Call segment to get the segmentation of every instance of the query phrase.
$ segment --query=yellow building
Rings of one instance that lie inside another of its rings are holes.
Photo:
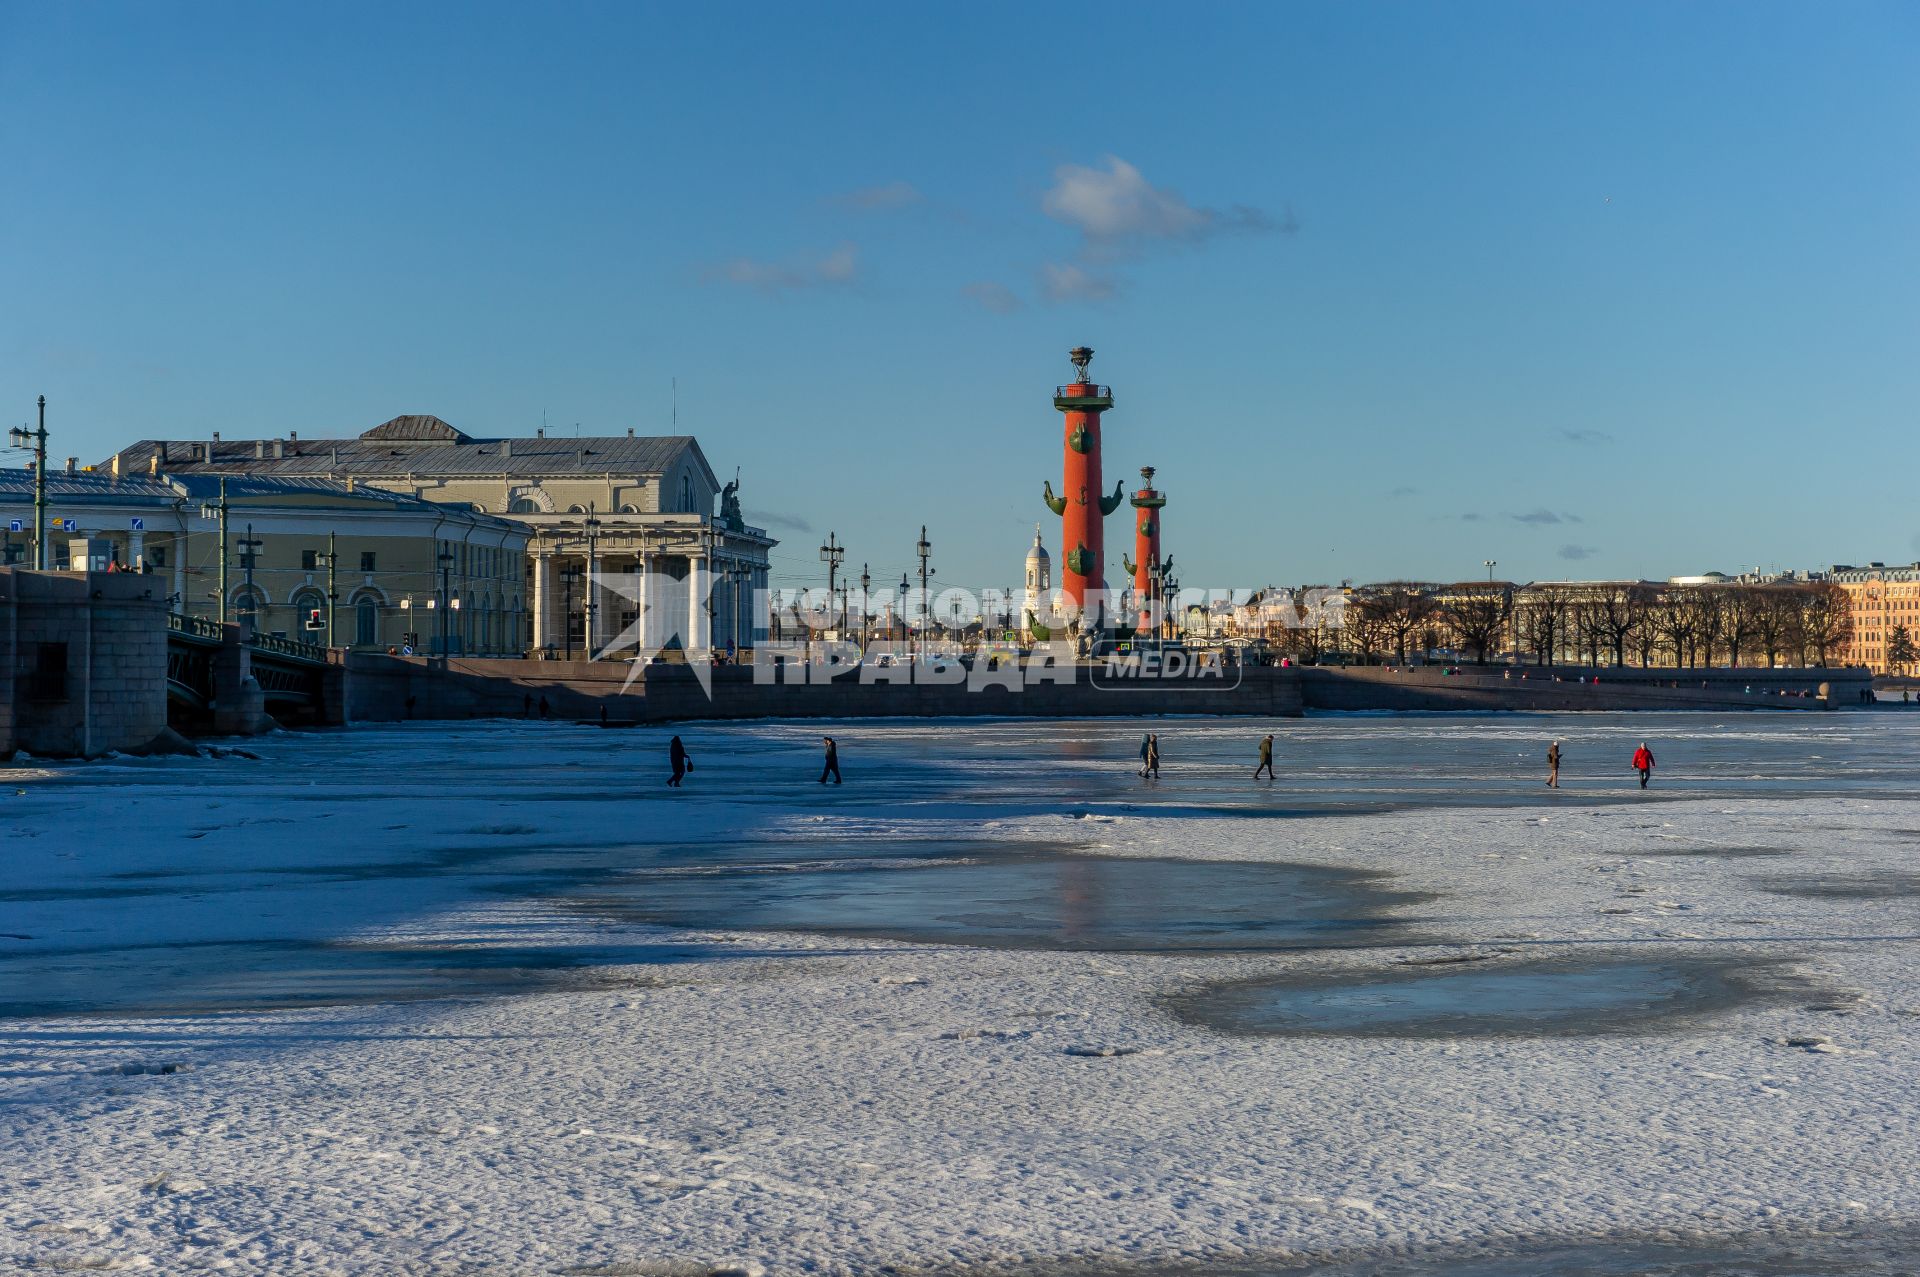
[[[1920,646],[1920,564],[1890,568],[1879,562],[1862,566],[1834,565],[1828,577],[1848,594],[1854,631],[1842,663],[1867,667],[1877,674],[1905,674],[1916,668],[1911,660],[1896,670],[1888,654],[1896,631],[1903,626],[1911,642]]]
[[[423,652],[446,650],[467,655],[519,655],[526,608],[522,568],[530,532],[515,522],[346,482],[319,480],[296,482],[249,476],[124,475],[89,470],[48,474],[48,566],[61,571],[90,557],[119,570],[146,573],[176,613],[251,623],[258,632],[327,645],[381,649],[414,643]],[[34,516],[32,471],[0,470],[0,528],[5,530],[3,561],[29,563]],[[225,505],[225,555],[220,529]]]
[[[107,468],[118,473],[243,474],[295,481],[351,482],[431,502],[443,508],[497,516],[521,525],[530,535],[519,592],[528,602],[517,646],[542,654],[598,652],[618,635],[637,635],[633,648],[675,647],[695,651],[751,646],[765,637],[768,552],[778,541],[741,518],[737,482],[721,485],[692,436],[472,438],[435,416],[398,416],[353,438],[144,441],[113,456]]]

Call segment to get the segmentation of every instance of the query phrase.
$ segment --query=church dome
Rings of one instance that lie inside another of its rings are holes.
[[[1032,567],[1050,563],[1050,556],[1042,543],[1040,530],[1037,526],[1033,544],[1028,553],[1026,560],[1027,566]]]

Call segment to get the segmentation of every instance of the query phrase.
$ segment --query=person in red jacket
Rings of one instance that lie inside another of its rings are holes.
[[[1640,778],[1640,786],[1643,790],[1648,786],[1651,772],[1655,764],[1655,758],[1644,741],[1633,754],[1632,765],[1638,771]]]

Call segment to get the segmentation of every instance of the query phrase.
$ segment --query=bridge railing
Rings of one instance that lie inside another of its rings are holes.
[[[168,631],[185,636],[219,642],[223,640],[223,628],[220,622],[209,618],[186,614],[168,613]]]
[[[323,646],[290,639],[256,633],[249,640],[252,646],[257,650],[325,664],[328,659],[328,649]]]

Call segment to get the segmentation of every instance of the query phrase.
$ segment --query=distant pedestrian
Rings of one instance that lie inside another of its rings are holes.
[[[416,705],[416,696],[410,695],[404,700],[406,715],[410,720],[413,716]]]
[[[690,759],[681,738],[675,734],[671,739],[669,748],[671,775],[667,783],[670,787],[680,787],[685,773],[691,769]]]
[[[608,721],[608,711],[604,704],[599,707],[599,716],[600,724],[605,727]]]
[[[530,694],[523,694],[523,717],[532,717],[533,703]]]
[[[1632,760],[1633,768],[1639,773],[1641,789],[1647,788],[1655,762],[1654,755],[1643,741],[1634,754]]]
[[[837,745],[832,737],[823,737],[824,755],[823,770],[818,782],[825,784],[830,774],[836,786],[841,783],[841,777],[837,752]]]
[[[1259,764],[1254,774],[1255,780],[1260,777],[1262,770],[1266,771],[1268,780],[1275,779],[1273,768],[1273,734],[1268,734],[1261,740],[1259,748]]]
[[[1139,750],[1140,764],[1140,774],[1143,778],[1148,775],[1148,761],[1153,749],[1154,738],[1150,732],[1144,735]]]
[[[1157,734],[1149,734],[1147,738],[1145,760],[1145,774],[1155,779],[1159,779],[1160,765],[1160,749],[1158,745]]]
[[[547,697],[543,694],[539,699],[538,705],[539,715],[542,719],[548,718],[550,709]]]
[[[1548,787],[1559,788],[1559,775],[1561,764],[1561,749],[1560,742],[1556,741],[1551,744],[1547,754],[1547,761],[1549,773],[1546,783]]]

